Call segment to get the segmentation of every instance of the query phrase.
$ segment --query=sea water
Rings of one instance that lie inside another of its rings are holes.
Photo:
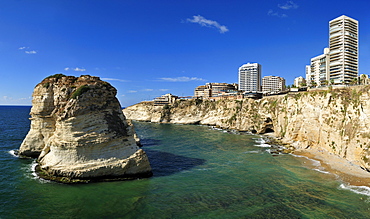
[[[29,115],[30,107],[9,107],[1,106],[0,114],[0,218],[370,218],[370,188],[363,186],[350,186],[321,167],[319,162],[298,156],[286,155],[271,156],[269,145],[260,136],[226,132],[205,126],[162,124],[135,122],[135,127],[150,161],[154,175],[150,178],[127,181],[70,185],[62,184],[39,179],[33,172],[35,161],[31,159],[23,159],[16,157],[13,151],[18,149],[30,126]]]

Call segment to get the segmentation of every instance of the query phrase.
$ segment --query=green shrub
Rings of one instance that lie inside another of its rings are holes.
[[[66,77],[66,75],[62,74],[56,74],[52,75],[45,78],[54,78],[59,79],[63,77]]]
[[[50,83],[48,82],[44,84],[43,83],[43,87],[47,89],[50,87]]]
[[[80,87],[76,90],[76,91],[72,93],[71,98],[74,99],[75,99],[82,94],[86,92],[90,89],[88,85],[84,85]]]

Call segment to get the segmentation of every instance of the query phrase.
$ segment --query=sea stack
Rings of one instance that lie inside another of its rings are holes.
[[[39,164],[37,170],[41,177],[64,182],[77,182],[82,181],[146,177],[152,175],[150,164],[146,153],[137,146],[134,136],[135,131],[123,114],[119,102],[115,96],[117,92],[113,86],[97,77],[86,75],[77,77],[58,74],[46,78],[34,88],[31,112],[31,127],[19,150],[19,155],[37,158]]]

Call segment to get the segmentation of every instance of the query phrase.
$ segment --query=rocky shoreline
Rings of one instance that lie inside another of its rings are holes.
[[[150,102],[144,102],[128,107],[123,110],[126,117],[133,120],[166,123],[211,125],[226,130],[236,130],[260,134],[273,134],[279,145],[289,145],[288,147],[277,149],[276,153],[308,154],[308,157],[330,164],[332,169],[336,169],[347,174],[352,174],[365,179],[369,177],[370,163],[370,129],[370,97],[369,86],[358,86],[356,87],[342,89],[306,92],[267,97],[260,100],[245,99],[241,100],[221,100],[217,101],[201,100],[179,100],[167,107],[155,106]],[[336,157],[346,164],[341,166],[335,164]]]

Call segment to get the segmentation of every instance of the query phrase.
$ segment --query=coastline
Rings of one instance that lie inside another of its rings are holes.
[[[366,186],[370,187],[370,173],[363,169],[358,165],[354,164],[347,160],[324,150],[300,149],[295,149],[291,151],[291,154],[304,157],[313,160],[320,162],[320,166],[324,169],[324,171],[337,177],[337,179],[354,186]],[[261,135],[262,137],[266,137],[273,140],[269,143],[278,144],[284,146],[293,146],[292,144],[281,142],[274,133],[266,133]],[[312,165],[306,165],[310,168],[314,169]]]
[[[315,160],[319,161],[321,166],[328,172],[337,176],[344,182],[354,186],[366,186],[370,187],[370,173],[363,169],[359,166],[352,163],[345,159],[335,155],[329,153],[325,151],[311,151],[313,150],[308,151],[296,150],[292,154],[309,158]]]

